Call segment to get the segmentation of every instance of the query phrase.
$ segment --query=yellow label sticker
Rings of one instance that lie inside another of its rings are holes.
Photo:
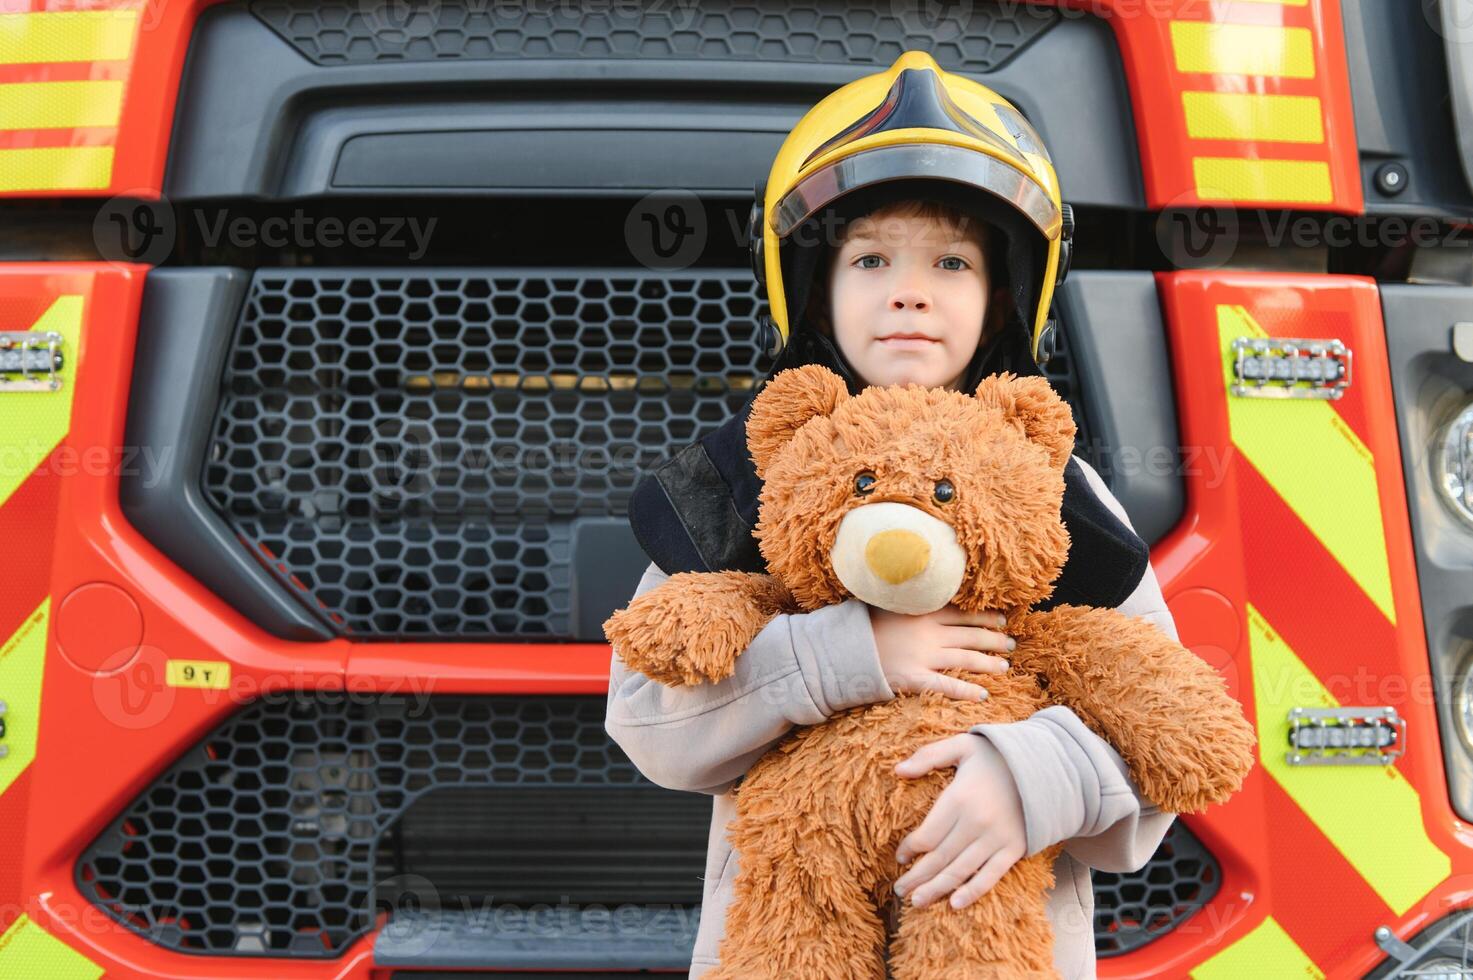
[[[180,660],[168,660],[166,667],[166,684],[171,687],[184,687],[218,689],[228,689],[230,684],[231,666],[228,662]]]

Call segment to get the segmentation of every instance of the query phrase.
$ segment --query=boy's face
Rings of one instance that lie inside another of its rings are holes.
[[[888,385],[912,382],[931,387],[955,387],[981,340],[988,293],[986,257],[976,235],[931,217],[880,214],[854,220],[829,272],[830,315],[836,344],[867,385]]]

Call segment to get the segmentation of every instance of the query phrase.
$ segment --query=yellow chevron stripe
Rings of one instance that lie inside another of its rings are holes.
[[[0,64],[109,61],[126,59],[130,56],[138,20],[137,9],[0,14]]]
[[[1313,96],[1262,94],[1243,94],[1197,91],[1182,92],[1188,135],[1194,139],[1211,139],[1305,143],[1322,143],[1324,139],[1321,99]]]
[[[61,441],[69,429],[83,312],[83,295],[65,295],[57,298],[30,329],[34,331],[54,331],[62,335],[65,361],[62,371],[62,387],[56,391],[24,392],[5,392],[0,395],[0,506],[4,503]]]
[[[1312,33],[1308,28],[1249,25],[1191,21],[1172,21],[1170,25],[1176,68],[1183,73],[1211,73],[1296,78],[1314,78],[1315,70]]]
[[[1286,760],[1289,710],[1293,707],[1339,707],[1339,703],[1250,602],[1247,612],[1261,765],[1399,917],[1450,874],[1451,859],[1430,840],[1423,824],[1418,792],[1394,766],[1291,766]]]
[[[1323,978],[1324,974],[1273,918],[1269,917],[1233,944],[1197,966],[1188,974],[1194,980],[1239,980],[1243,978],[1288,979]]]
[[[1227,395],[1233,372],[1232,339],[1241,336],[1268,336],[1243,306],[1219,305],[1216,312],[1232,442],[1394,626],[1396,618],[1374,461],[1371,452],[1327,402],[1244,398]]]
[[[117,126],[120,119],[124,83],[113,80],[90,80],[0,84],[0,130],[5,130]]]
[[[105,189],[110,184],[114,150],[113,146],[78,146],[70,147],[0,149],[0,191],[21,191]]]
[[[34,759],[37,739],[49,604],[49,596],[23,622],[0,648],[0,690],[4,695],[7,707],[5,743],[9,749],[8,755],[0,759],[0,795],[5,792]]]
[[[19,978],[45,978],[49,980],[95,980],[103,974],[103,969],[76,950],[48,932],[23,913],[0,936],[0,977]]]
[[[1198,157],[1193,159],[1194,180],[1198,197],[1204,200],[1255,201],[1290,203],[1322,203],[1333,201],[1333,187],[1328,162],[1224,157]]]

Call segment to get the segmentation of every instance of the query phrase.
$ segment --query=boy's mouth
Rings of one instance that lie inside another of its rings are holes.
[[[899,332],[879,337],[878,342],[890,348],[905,349],[923,349],[931,345],[939,343],[939,340],[917,332]]]

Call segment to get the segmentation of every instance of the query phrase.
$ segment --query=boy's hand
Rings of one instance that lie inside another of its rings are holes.
[[[966,732],[925,745],[896,766],[896,774],[913,779],[934,769],[956,765],[956,774],[919,827],[901,841],[896,858],[902,865],[923,854],[896,882],[895,892],[919,908],[951,892],[951,907],[963,908],[987,892],[1027,850],[1025,822],[1021,799],[1011,772],[999,752],[986,737]]]
[[[996,630],[1006,622],[999,611],[967,612],[949,604],[932,613],[917,615],[895,613],[869,606],[869,614],[884,676],[893,691],[916,693],[931,690],[959,699],[976,701],[986,697],[986,691],[981,686],[939,673],[941,669],[962,668],[974,671],[1001,674],[1009,669],[1008,661],[987,651],[1006,654],[1016,646],[1015,641]]]

